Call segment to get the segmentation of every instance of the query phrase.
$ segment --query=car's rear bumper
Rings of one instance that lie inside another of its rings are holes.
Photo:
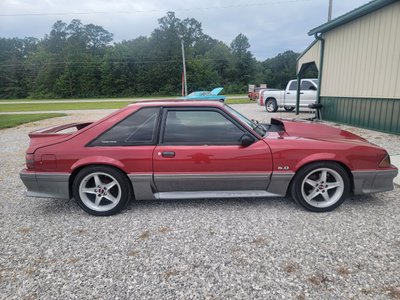
[[[393,180],[397,175],[399,171],[395,168],[391,169],[383,170],[359,171],[352,171],[354,183],[354,194],[364,194],[381,192],[393,190]]]
[[[20,177],[27,189],[27,196],[34,197],[49,198],[70,199],[69,186],[69,180],[70,174],[66,173],[51,173],[33,172],[25,169],[20,172]]]

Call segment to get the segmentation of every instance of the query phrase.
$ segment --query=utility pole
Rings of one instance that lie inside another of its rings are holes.
[[[333,0],[329,0],[328,16],[328,22],[331,21],[332,13],[332,4]]]
[[[184,96],[187,96],[187,85],[186,70],[185,55],[184,48],[183,39],[181,39],[182,56],[183,64],[183,68],[184,84]]]

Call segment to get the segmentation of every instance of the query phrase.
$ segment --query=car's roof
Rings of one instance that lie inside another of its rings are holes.
[[[130,106],[140,106],[142,107],[147,106],[171,106],[192,107],[196,107],[200,106],[209,107],[207,106],[221,107],[224,105],[222,102],[216,101],[211,101],[203,100],[195,101],[197,100],[192,98],[191,100],[181,99],[163,99],[145,100],[136,102],[129,105]]]

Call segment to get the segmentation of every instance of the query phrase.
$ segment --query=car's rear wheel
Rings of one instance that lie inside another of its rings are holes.
[[[331,162],[318,162],[310,164],[299,170],[295,176],[292,186],[292,197],[301,205],[308,210],[316,212],[325,212],[333,210],[342,204],[348,196],[350,192],[350,179],[348,173],[339,164]]]
[[[270,98],[269,100],[268,98],[265,104],[266,110],[269,112],[276,112],[278,110],[278,106],[276,100],[274,98]]]
[[[74,197],[81,208],[90,214],[100,216],[107,216],[115,214],[122,210],[126,205],[130,199],[131,195],[131,188],[130,183],[126,175],[117,169],[107,166],[90,166],[83,169],[78,173],[73,182],[72,189]]]
[[[296,108],[294,107],[284,106],[285,111],[290,112],[294,110]]]

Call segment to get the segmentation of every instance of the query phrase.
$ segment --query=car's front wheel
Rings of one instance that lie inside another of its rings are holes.
[[[90,166],[83,169],[78,173],[73,182],[72,189],[74,197],[81,208],[90,214],[100,216],[107,216],[115,214],[124,208],[130,199],[131,195],[131,186],[129,181],[125,174],[115,168],[107,166]]]
[[[295,176],[292,186],[292,197],[301,205],[308,210],[316,212],[325,212],[333,210],[342,204],[348,196],[350,192],[350,179],[348,174],[344,168],[337,163],[329,162],[316,162],[308,165],[299,170]]]

